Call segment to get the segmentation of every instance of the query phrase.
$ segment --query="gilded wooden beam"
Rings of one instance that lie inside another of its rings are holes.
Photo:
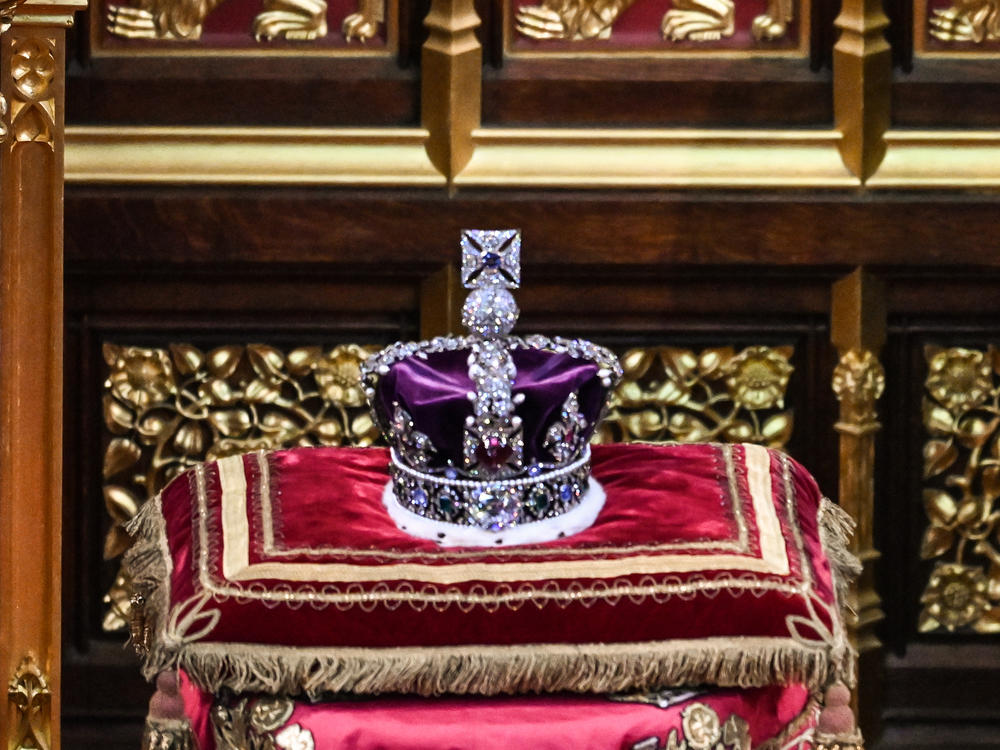
[[[844,0],[835,24],[841,33],[833,51],[835,127],[844,135],[840,143],[841,154],[845,164],[855,176],[864,181],[874,174],[885,155],[884,135],[890,123],[891,50],[884,34],[889,22],[882,8],[882,0]]]
[[[429,132],[427,152],[434,166],[451,182],[470,160],[473,152],[472,132],[480,125],[481,108],[482,49],[474,30],[481,24],[472,0],[434,0],[425,21],[429,34],[422,51],[422,124]]]
[[[857,522],[851,550],[863,564],[862,573],[851,589],[847,605],[851,611],[848,621],[849,634],[861,660],[861,682],[855,694],[864,727],[871,735],[870,718],[866,716],[864,708],[878,705],[877,695],[881,643],[876,634],[876,627],[884,616],[875,584],[874,567],[880,556],[874,545],[873,526],[875,496],[874,484],[875,437],[880,428],[876,404],[884,389],[885,375],[877,356],[885,341],[886,333],[885,295],[880,281],[859,268],[833,285],[831,335],[841,357],[833,373],[832,386],[840,404],[840,413],[835,428],[839,434],[840,465],[839,503]]]
[[[0,35],[0,88],[5,136],[0,144],[0,530],[0,669],[8,686],[7,721],[0,721],[0,747],[14,749],[59,747],[59,713],[61,564],[62,306],[62,209],[65,30],[72,22],[73,12],[87,3],[28,0],[14,10],[8,2],[6,28]]]

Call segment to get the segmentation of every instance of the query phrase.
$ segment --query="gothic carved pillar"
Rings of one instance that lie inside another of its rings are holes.
[[[855,693],[856,709],[865,735],[873,738],[877,733],[874,716],[866,714],[866,709],[880,705],[881,643],[876,634],[877,625],[884,617],[875,584],[874,567],[880,555],[874,546],[873,525],[875,494],[874,487],[875,437],[881,428],[876,404],[885,387],[885,375],[877,356],[886,338],[886,319],[884,293],[881,283],[860,267],[833,285],[831,338],[841,356],[833,374],[832,385],[840,405],[840,413],[835,428],[840,436],[839,503],[857,522],[851,550],[863,564],[863,571],[850,591],[848,627],[852,642],[859,653],[859,687]]]
[[[7,688],[6,712],[0,723],[0,746],[9,749],[59,747],[60,600],[61,544],[62,226],[65,36],[75,11],[87,6],[85,0],[28,0],[9,10],[5,31],[0,37],[0,88],[5,136],[0,147],[0,530],[0,665]]]

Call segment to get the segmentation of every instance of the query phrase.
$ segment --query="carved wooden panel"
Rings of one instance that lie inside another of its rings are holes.
[[[964,631],[983,633],[1000,633],[1000,500],[1000,353],[993,347],[974,349],[961,347],[941,348],[929,344],[925,349],[928,373],[924,383],[923,422],[927,437],[923,447],[923,500],[928,522],[921,544],[920,557],[935,563],[920,598],[919,632]]]
[[[152,3],[129,0],[104,0],[93,7],[89,19],[92,44],[91,53],[95,55],[168,55],[231,54],[235,52],[306,54],[321,52],[358,56],[375,53],[391,53],[397,38],[396,0],[264,0],[259,4],[235,0],[202,0],[198,2],[179,2],[175,0],[158,0]]]

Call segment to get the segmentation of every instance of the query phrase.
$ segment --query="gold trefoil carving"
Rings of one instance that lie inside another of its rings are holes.
[[[23,658],[8,685],[8,700],[14,706],[17,717],[9,742],[11,750],[50,750],[50,711],[51,695],[47,679],[31,653]]]
[[[536,5],[521,5],[515,9],[516,30],[522,35],[539,40],[556,39],[576,41],[593,39],[606,40],[611,38],[614,25],[623,12],[634,4],[635,0],[544,0]],[[664,39],[676,42],[680,41],[709,42],[732,36],[735,30],[735,0],[673,0],[673,7],[663,15],[660,31]],[[757,41],[770,41],[782,38],[786,35],[788,26],[794,19],[794,0],[768,0],[766,11],[752,19],[751,32]]]
[[[981,43],[985,41],[1000,41],[1000,0],[961,0],[956,4],[944,9],[936,7],[928,21],[930,34],[937,39],[948,42],[964,42]]]
[[[595,442],[636,441],[658,442],[663,441],[698,442],[705,441],[750,442],[781,448],[785,446],[793,430],[793,411],[783,407],[787,386],[793,368],[789,361],[793,347],[750,346],[737,353],[733,347],[708,348],[699,352],[676,347],[654,347],[629,350],[621,358],[625,376],[612,393],[607,417],[595,435]]]
[[[104,558],[116,558],[132,545],[125,528],[146,499],[155,495],[170,479],[200,462],[260,449],[323,445],[370,445],[380,437],[360,382],[360,364],[377,349],[348,343],[326,350],[318,346],[300,347],[287,352],[261,344],[222,346],[206,352],[188,344],[175,344],[166,349],[104,344],[103,355],[110,372],[104,385],[103,418],[110,435],[103,461],[104,501],[112,523],[105,541]],[[104,599],[110,606],[103,623],[104,630],[121,630],[129,622],[131,586],[126,576],[120,572]]]
[[[195,41],[201,38],[203,23],[206,17],[226,0],[139,0],[136,5],[109,4],[107,15],[107,29],[112,35],[129,39],[184,41]],[[327,0],[263,0],[261,12],[254,18],[251,33],[258,42],[282,38],[295,41],[311,41],[327,36]],[[378,34],[379,25],[385,21],[385,0],[358,0],[356,12],[349,14],[343,21],[341,31],[347,41],[357,40],[364,42]]]
[[[9,122],[13,136],[12,143],[41,142],[52,146],[56,111],[56,103],[51,84],[56,74],[55,55],[55,39],[39,37],[25,37],[13,41],[9,75],[13,82],[13,98],[10,103],[2,102],[0,106],[6,112],[9,106]]]
[[[925,347],[928,368],[923,403],[923,424],[930,438],[923,446],[923,500],[929,523],[922,540],[921,558],[937,561],[922,595],[918,627],[921,632],[961,630],[982,633],[1000,632],[1000,480],[1000,352],[992,346],[983,349]]]

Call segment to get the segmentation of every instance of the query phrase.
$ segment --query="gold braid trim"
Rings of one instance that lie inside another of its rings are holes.
[[[863,738],[859,731],[855,731],[852,735],[848,736],[836,735],[829,735],[817,732],[814,739],[814,750],[865,750]]]
[[[826,648],[810,648],[789,638],[736,637],[636,643],[549,644],[386,648],[343,648],[311,649],[282,646],[223,643],[190,643],[174,649],[155,647],[147,660],[146,674],[179,667],[201,688],[214,693],[225,687],[237,692],[304,693],[315,698],[326,692],[365,694],[396,692],[424,695],[459,694],[493,695],[548,691],[566,691],[599,693],[660,688],[665,685],[700,684],[747,687],[800,682],[815,690],[826,684],[833,668]]]

